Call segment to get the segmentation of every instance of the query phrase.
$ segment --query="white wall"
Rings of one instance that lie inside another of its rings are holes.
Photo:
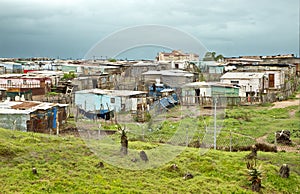
[[[262,79],[260,78],[256,78],[254,79],[221,79],[221,82],[224,83],[228,84],[232,84],[231,81],[239,81],[238,85],[241,87],[239,91],[239,96],[244,97],[246,97],[246,92],[253,92],[253,91],[257,93],[258,92],[259,92],[262,87]]]
[[[205,97],[203,96],[210,97],[211,97],[211,87],[207,87],[209,88],[200,88],[200,96],[202,96]]]

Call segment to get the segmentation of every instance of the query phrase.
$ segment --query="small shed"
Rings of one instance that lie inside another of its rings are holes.
[[[63,104],[49,103],[34,101],[26,101],[22,102],[10,101],[6,101],[0,104],[0,127],[10,129],[24,131],[38,132],[45,133],[55,133],[59,132],[59,126],[65,123],[67,118],[67,106],[69,105]]]
[[[117,112],[124,111],[136,111],[139,104],[146,104],[146,96],[147,92],[141,91],[119,90],[109,90],[93,89],[88,90],[83,90],[75,92],[75,105],[87,112],[98,112],[102,109],[108,109],[113,110]]]
[[[189,104],[202,103],[207,101],[211,101],[213,97],[221,98],[225,99],[227,102],[227,98],[236,98],[236,100],[239,96],[239,87],[237,87],[231,84],[226,84],[218,82],[195,82],[184,85],[182,88],[182,92],[181,94],[182,100],[182,105]]]

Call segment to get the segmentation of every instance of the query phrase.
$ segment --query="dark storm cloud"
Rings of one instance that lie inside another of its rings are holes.
[[[252,1],[240,0],[188,0],[182,1],[166,0],[162,1],[150,0],[141,1],[137,0],[104,0],[100,1],[68,0],[64,1],[56,0],[1,0],[0,5],[0,57],[35,56],[70,57],[81,58],[96,42],[115,31],[127,27],[148,24],[155,24],[168,25],[183,30],[199,39],[209,50],[214,50],[225,55],[260,54],[299,53],[299,0],[256,0]]]

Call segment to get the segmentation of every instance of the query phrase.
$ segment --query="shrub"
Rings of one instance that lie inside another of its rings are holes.
[[[72,72],[66,73],[64,73],[64,75],[62,79],[63,80],[71,80],[75,78],[76,78],[76,77],[75,73],[71,71]]]

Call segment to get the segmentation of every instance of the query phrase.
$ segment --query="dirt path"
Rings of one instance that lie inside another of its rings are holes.
[[[267,134],[265,135],[260,137],[256,139],[257,143],[263,143],[270,146],[274,146],[266,141],[267,137],[269,134]]]
[[[275,105],[273,106],[269,109],[278,108],[284,108],[290,106],[294,106],[299,105],[300,107],[300,94],[297,94],[296,97],[297,98],[299,99],[292,100],[282,101],[272,103]]]
[[[277,151],[281,151],[292,152],[300,153],[300,145],[297,145],[294,147],[282,145],[277,145],[276,148],[277,146]],[[269,134],[267,134],[265,135],[260,137],[256,139],[257,143],[262,143],[270,146],[274,146],[274,144],[271,144],[266,141],[268,140],[266,140]]]
[[[299,105],[299,109],[300,107],[300,94],[297,94],[295,97],[299,99],[276,102],[274,104],[270,109],[279,108],[285,108],[289,106],[294,106]],[[300,153],[300,145],[296,145],[295,147],[281,145],[277,145],[277,150],[280,151],[295,152]],[[259,143],[263,143],[269,145],[273,145],[269,143],[268,144],[267,140],[266,140],[269,134],[265,134],[265,135],[258,138],[255,140]],[[294,117],[296,112],[296,110],[293,110],[289,112],[290,117]]]

